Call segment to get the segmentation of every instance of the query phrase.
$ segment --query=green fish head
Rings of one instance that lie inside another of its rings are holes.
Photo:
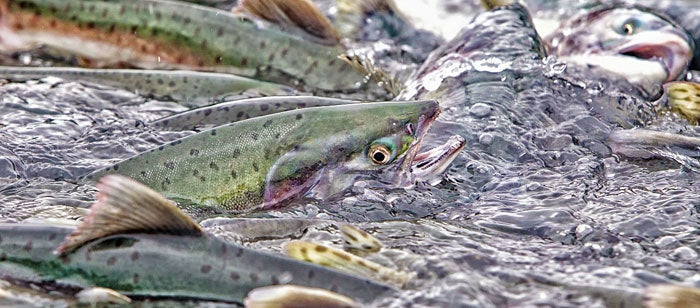
[[[305,195],[323,199],[346,189],[359,179],[380,176],[391,183],[401,185],[412,180],[411,172],[412,162],[420,147],[421,139],[439,114],[440,110],[437,101],[367,103],[324,108],[314,115],[316,119],[298,133],[310,135],[305,143],[295,145],[294,149],[281,156],[273,165],[266,177],[263,208],[274,207],[289,199]]]

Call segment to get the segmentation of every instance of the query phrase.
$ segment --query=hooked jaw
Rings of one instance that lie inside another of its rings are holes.
[[[431,181],[444,172],[451,163],[466,145],[466,140],[462,137],[458,135],[452,135],[445,144],[425,152],[419,153],[414,157],[412,165],[412,173],[414,176],[416,181],[427,182]]]
[[[619,47],[617,51],[620,55],[633,57],[646,60],[659,62],[665,69],[667,76],[666,81],[671,81],[676,79],[683,74],[692,58],[693,52],[693,47],[691,41],[687,40],[687,35],[674,28],[663,31],[656,31],[638,35],[629,42]]]

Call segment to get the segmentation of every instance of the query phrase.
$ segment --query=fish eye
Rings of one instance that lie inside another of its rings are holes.
[[[635,18],[631,18],[626,20],[623,24],[621,28],[621,33],[625,35],[630,35],[634,34],[639,27],[641,22],[637,19]]]
[[[370,159],[374,165],[382,165],[388,163],[391,159],[391,150],[386,145],[382,144],[374,144],[370,149],[368,154]]]

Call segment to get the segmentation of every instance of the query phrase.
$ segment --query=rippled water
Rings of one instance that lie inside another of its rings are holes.
[[[301,202],[285,209],[255,216],[329,218],[356,223],[382,241],[386,249],[372,259],[391,267],[416,272],[417,278],[396,297],[380,299],[375,306],[427,306],[431,307],[492,306],[601,306],[606,304],[635,303],[634,291],[653,283],[680,282],[700,286],[698,254],[700,250],[700,175],[693,169],[668,159],[637,160],[614,156],[604,141],[610,131],[627,128],[644,121],[649,129],[699,136],[700,131],[669,114],[633,113],[621,106],[610,107],[605,87],[596,82],[577,84],[575,76],[562,76],[563,69],[550,59],[538,62],[516,63],[518,72],[542,74],[532,78],[504,74],[516,83],[484,79],[466,87],[469,97],[457,105],[446,104],[441,121],[434,126],[427,144],[437,144],[453,133],[464,135],[469,143],[438,185],[419,184],[411,191],[374,189],[371,182],[358,183],[344,196],[326,203]],[[21,83],[8,83],[0,86],[0,222],[19,222],[39,218],[79,219],[93,200],[93,186],[73,184],[74,177],[192,133],[153,130],[143,123],[186,109],[178,104],[147,99],[123,90],[50,78]],[[336,229],[320,225],[297,237],[336,246],[342,244]],[[489,74],[509,69],[506,59],[485,59],[477,69]],[[266,239],[244,243],[256,248],[279,251],[284,239]],[[652,108],[648,104],[633,100],[635,108]],[[621,122],[620,111],[628,116]]]

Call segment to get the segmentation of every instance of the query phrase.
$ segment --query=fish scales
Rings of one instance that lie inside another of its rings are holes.
[[[258,208],[265,203],[265,191],[270,170],[277,161],[287,159],[274,171],[285,179],[303,173],[311,176],[321,169],[349,159],[356,154],[365,154],[367,146],[375,139],[402,131],[406,122],[416,123],[421,115],[432,116],[439,111],[435,101],[416,101],[412,102],[390,102],[357,104],[308,108],[259,117],[221,126],[174,141],[92,174],[86,179],[96,179],[107,173],[116,173],[129,176],[160,192],[165,196],[185,204],[196,205],[232,212],[240,212]]]
[[[351,297],[365,299],[375,297],[392,290],[388,286],[382,285],[286,258],[227,243],[213,237],[180,236],[157,234],[128,234],[108,236],[92,242],[63,257],[54,256],[53,250],[74,228],[60,226],[0,224],[0,277],[38,283],[59,280],[64,288],[73,289],[95,286],[111,288],[127,295],[201,298],[206,299],[241,302],[247,293],[253,288],[284,283],[291,283],[335,290]]]
[[[336,57],[344,52],[339,46],[327,46],[313,43],[279,30],[272,26],[262,26],[233,13],[192,4],[161,0],[130,1],[20,0],[3,2],[10,7],[10,26],[19,31],[30,31],[29,38],[40,32],[55,32],[108,42],[122,48],[130,49],[140,55],[137,59],[126,59],[134,65],[146,64],[162,66],[166,63],[233,73],[269,80],[279,80],[290,76],[307,85],[328,90],[350,89],[357,88],[363,76]]]

